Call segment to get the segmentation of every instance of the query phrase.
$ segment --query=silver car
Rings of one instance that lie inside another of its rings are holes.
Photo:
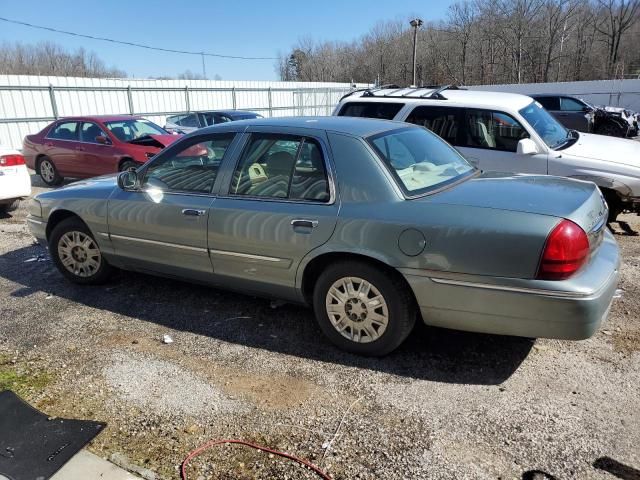
[[[420,317],[427,325],[498,334],[583,340],[592,335],[605,319],[618,283],[619,254],[616,242],[605,227],[607,207],[594,183],[537,175],[483,175],[448,144],[424,128],[395,122],[355,118],[326,117],[322,118],[288,118],[235,122],[202,129],[177,141],[136,171],[82,181],[36,196],[27,221],[35,237],[48,246],[53,261],[65,278],[82,285],[104,282],[115,267],[211,284],[222,288],[312,305],[321,330],[340,348],[365,355],[383,355],[399,347]]]

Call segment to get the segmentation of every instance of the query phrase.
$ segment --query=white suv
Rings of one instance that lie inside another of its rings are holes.
[[[537,102],[525,95],[460,89],[456,87],[445,86],[436,88],[405,88],[383,87],[354,91],[343,97],[333,113],[339,116],[367,117],[403,121],[424,126],[450,143],[469,161],[482,170],[516,173],[556,175],[594,182],[599,186],[609,205],[610,211],[609,221],[614,221],[621,212],[634,212],[640,214],[640,142],[624,139],[584,133],[566,129]]]

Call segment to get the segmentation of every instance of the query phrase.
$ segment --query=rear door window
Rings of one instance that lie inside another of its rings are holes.
[[[556,111],[560,110],[560,102],[558,97],[536,97],[535,100],[539,102],[546,110],[552,111]]]
[[[349,102],[344,104],[337,116],[361,117],[392,120],[402,108],[405,105],[402,103],[370,102]]]
[[[454,146],[458,144],[459,123],[462,116],[463,109],[459,108],[443,107],[419,106],[412,111],[406,120],[407,122],[422,126],[428,129]]]
[[[78,122],[62,122],[53,127],[53,128],[46,137],[52,139],[75,141],[79,140],[78,139]]]
[[[519,140],[525,138],[529,138],[529,134],[518,121],[508,114],[501,112],[487,110],[473,109],[467,109],[465,113],[465,118],[464,122],[465,130],[465,142],[461,146],[476,148],[481,148],[512,152],[516,152]]]

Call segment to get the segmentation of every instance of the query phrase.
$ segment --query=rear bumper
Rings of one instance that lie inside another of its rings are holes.
[[[28,172],[26,166],[22,165],[17,167],[10,167],[0,168],[0,203],[10,202],[18,198],[27,197],[31,195],[31,180]]]
[[[618,284],[620,259],[617,244],[608,231],[603,243],[590,263],[574,279],[558,282],[530,281],[528,286],[523,280],[519,285],[500,283],[494,277],[489,284],[434,276],[408,275],[403,272],[415,294],[425,323],[434,326],[468,331],[539,338],[550,338],[579,340],[591,337],[606,319]]]

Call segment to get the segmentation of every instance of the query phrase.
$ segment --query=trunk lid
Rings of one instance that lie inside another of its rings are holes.
[[[601,232],[606,224],[608,212],[606,204],[597,186],[590,182],[540,175],[518,175],[494,173],[486,173],[443,192],[426,197],[427,201],[445,204],[465,205],[504,210],[525,212],[568,219],[579,225],[589,235]]]

